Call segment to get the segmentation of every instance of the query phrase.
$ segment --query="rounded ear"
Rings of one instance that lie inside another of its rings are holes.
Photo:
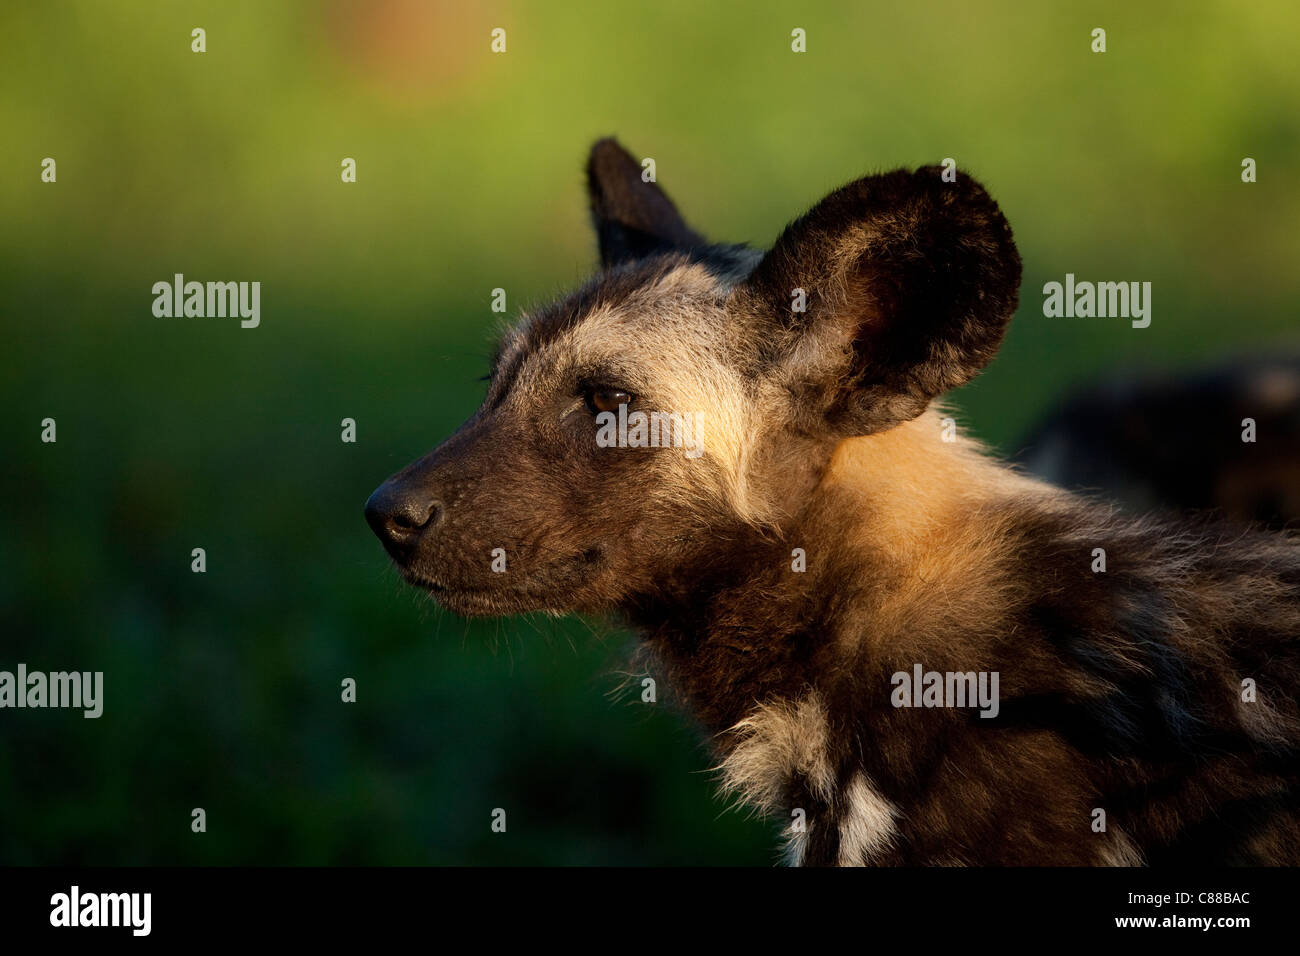
[[[602,264],[607,267],[660,252],[705,245],[705,240],[689,228],[667,195],[653,182],[642,181],[642,166],[613,138],[605,138],[593,144],[587,166],[587,181],[592,217],[598,236]]]
[[[996,204],[976,181],[963,174],[944,182],[940,166],[900,171],[860,179],[834,191],[786,229],[748,279],[734,291],[730,307],[748,315],[763,334],[766,365],[778,368],[809,414],[828,420],[841,432],[855,435],[878,431],[921,414],[932,398],[970,380],[994,356],[1017,305],[1021,265],[1010,227]]]

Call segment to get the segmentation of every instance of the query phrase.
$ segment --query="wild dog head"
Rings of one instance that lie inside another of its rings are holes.
[[[446,606],[462,614],[587,611],[630,607],[707,570],[709,550],[737,545],[751,533],[778,534],[808,500],[839,440],[878,432],[920,415],[934,397],[971,379],[994,355],[1016,306],[1020,264],[1010,228],[986,190],[963,173],[947,182],[938,166],[867,176],[834,191],[786,228],[766,254],[744,246],[710,244],[688,226],[664,192],[641,177],[641,166],[612,139],[594,145],[586,173],[602,268],[591,281],[558,302],[525,314],[497,346],[485,399],[477,412],[445,443],[385,481],[366,503],[368,521],[408,580],[431,591]]]

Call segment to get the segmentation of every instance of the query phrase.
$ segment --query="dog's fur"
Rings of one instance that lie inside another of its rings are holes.
[[[785,230],[769,252],[705,243],[621,146],[608,139],[593,147],[587,174],[604,271],[568,298],[525,316],[498,346],[483,407],[441,447],[392,477],[373,494],[366,514],[406,577],[461,614],[614,613],[636,628],[660,675],[715,736],[724,789],[787,822],[801,808],[808,826],[792,829],[791,858],[809,864],[1115,864],[1300,862],[1300,654],[1300,546],[1290,537],[1234,528],[1132,519],[996,464],[967,439],[946,442],[934,399],[970,379],[993,357],[1016,306],[1021,264],[1007,222],[983,188],[964,174],[949,183],[936,167],[866,177],[833,192]],[[591,395],[607,388],[631,394],[631,407],[703,414],[705,455],[693,461],[676,448],[598,447]],[[999,673],[1001,710],[992,720],[970,709],[893,707],[891,674],[924,670]],[[493,572],[493,549],[504,549],[508,571]],[[1094,571],[1095,548],[1105,549],[1106,571]]]

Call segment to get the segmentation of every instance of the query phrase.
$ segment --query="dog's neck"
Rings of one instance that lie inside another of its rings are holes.
[[[950,618],[961,605],[998,600],[997,578],[1006,551],[1004,534],[1030,501],[1046,500],[1051,490],[988,459],[967,439],[945,441],[941,412],[932,412],[888,431],[842,441],[834,451],[815,490],[776,535],[735,528],[713,541],[672,583],[666,597],[637,606],[629,615],[689,706],[712,732],[722,732],[762,702],[800,697],[813,687],[826,693],[845,663],[886,647],[893,637],[909,635],[938,613]]]

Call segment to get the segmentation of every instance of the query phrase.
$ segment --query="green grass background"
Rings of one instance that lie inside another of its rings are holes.
[[[1227,354],[1293,345],[1300,288],[1300,87],[1295,3],[742,3],[143,2],[11,3],[0,9],[0,402],[0,668],[104,670],[106,711],[98,721],[65,711],[0,711],[0,863],[131,864],[156,863],[773,863],[775,831],[713,797],[701,738],[682,715],[611,697],[628,636],[576,621],[463,623],[401,585],[362,520],[361,505],[379,480],[442,439],[477,405],[494,323],[489,292],[505,287],[512,313],[577,281],[594,265],[580,172],[589,142],[611,132],[644,157],[693,224],[717,239],[768,244],[785,222],[835,186],[866,172],[951,158],[986,183],[1012,221],[1026,266],[1023,303],[999,361],[956,399],[965,425],[1004,451],[1070,386],[1122,366],[1184,367]],[[1065,275],[1153,282],[1153,325],[1139,332],[1122,320],[1044,319],[1040,288]],[[153,318],[151,285],[178,272],[199,280],[261,280],[263,323]],[[191,547],[207,548],[207,574],[189,572]],[[358,680],[358,703],[339,703],[341,678]],[[489,31],[507,28],[507,54],[489,53]],[[339,442],[341,418],[357,419],[358,443]],[[39,442],[42,418],[58,420],[58,443]],[[190,833],[191,808],[206,808],[208,833]],[[358,183],[340,182],[342,157],[357,159]],[[507,834],[489,831],[492,808],[508,810]],[[1239,181],[1244,156],[1258,160],[1258,183]],[[1090,52],[1090,30],[1108,30],[1108,52]],[[808,53],[789,51],[793,27],[807,30]],[[58,183],[39,181],[45,156],[57,159]],[[193,27],[207,29],[207,53],[190,52]]]

